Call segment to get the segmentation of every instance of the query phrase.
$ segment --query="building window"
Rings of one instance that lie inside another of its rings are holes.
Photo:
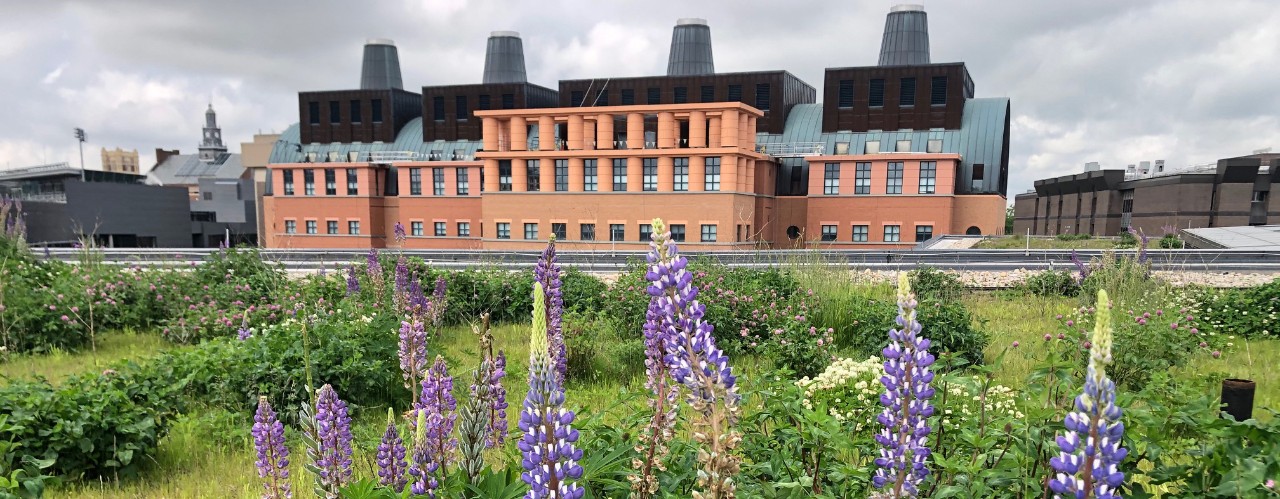
[[[883,242],[900,242],[900,225],[885,225],[884,227]]]
[[[410,168],[410,195],[421,195],[422,191],[421,168]]]
[[[610,224],[610,241],[625,241],[625,224]]]
[[[918,194],[934,194],[936,187],[936,162],[932,161],[925,161],[920,163],[920,174],[918,190]]]
[[[526,161],[526,190],[529,192],[540,192],[540,165],[539,160],[532,159]]]
[[[855,164],[855,195],[866,195],[870,194],[871,186],[871,163],[867,162],[859,162]]]
[[[567,223],[552,223],[551,225],[552,235],[558,240],[567,240]]]
[[[296,234],[296,221],[292,220],[285,220],[285,234]]]
[[[424,236],[424,223],[419,221],[411,222],[411,236]]]
[[[620,92],[621,105],[635,105],[635,96],[634,89],[622,89]]]
[[[499,160],[498,165],[498,173],[499,191],[512,191],[512,169],[511,160]]]
[[[284,189],[284,195],[289,196],[294,195],[294,172],[291,170],[282,170],[283,177]]]
[[[491,100],[490,96],[486,94],[478,96],[478,110],[487,110],[491,109]]]
[[[864,154],[878,154],[880,151],[880,141],[866,141],[864,148]]]
[[[913,76],[906,78],[901,78],[900,82],[899,105],[905,107],[913,107],[916,102],[916,80]]]
[[[658,176],[657,171],[657,158],[643,158],[642,163],[643,191],[650,192],[657,191],[657,180]]]
[[[358,178],[357,170],[353,168],[348,168],[346,171],[346,184],[347,182],[346,191],[347,195],[351,196],[358,195]]]
[[[821,225],[821,241],[827,242],[830,241],[837,241],[837,225]]]
[[[974,164],[972,168],[971,181],[971,190],[976,191],[982,190],[982,186],[985,175],[985,164]]]
[[[679,192],[688,190],[689,172],[688,157],[679,157],[674,159],[673,164],[673,191]]]
[[[501,96],[503,110],[504,109],[515,109],[514,94],[506,93]]]
[[[903,172],[903,162],[889,162],[886,183],[886,194],[902,194]]]
[[[869,239],[869,225],[852,225],[852,242],[867,242]]]
[[[675,87],[674,92],[674,103],[679,104],[688,102],[688,91],[687,87],[679,86],[681,87]]]
[[[446,222],[434,222],[434,235],[437,237],[445,237],[447,234],[447,227]]]
[[[840,163],[826,163],[824,167],[824,195],[839,195],[839,185]]]
[[[660,104],[660,88],[647,88],[647,104]]]
[[[869,98],[869,107],[882,107],[884,104],[884,79],[870,79]]]
[[[357,100],[350,100],[350,111],[351,121],[353,124],[357,124],[361,123],[362,119],[361,105],[361,101]]]
[[[714,86],[710,85],[702,85],[700,91],[701,92],[700,99],[701,102],[714,102]]]
[[[940,139],[931,139],[927,141],[926,153],[942,153],[942,144],[944,142]]]
[[[555,159],[554,164],[555,191],[563,192],[568,190],[568,159]]]
[[[844,109],[848,109],[853,107],[854,93],[854,86],[852,80],[839,80],[838,101],[838,107]]]
[[[383,122],[383,118],[382,99],[373,99],[371,102],[371,121],[376,124]]]
[[[931,84],[930,101],[931,105],[945,105],[947,101],[947,76],[936,76],[931,78]]]
[[[329,120],[330,124],[335,125],[341,123],[340,110],[340,103],[337,101],[329,101]]]
[[[432,168],[433,180],[433,195],[438,196],[443,196],[445,193],[445,176],[443,168]]]
[[[575,90],[570,92],[570,107],[579,107],[583,105],[584,98],[584,92],[579,90]]]
[[[458,195],[469,195],[469,170],[466,168],[456,168],[456,187]]]
[[[720,191],[721,173],[721,157],[707,157],[705,161],[704,186],[704,191]]]
[[[498,239],[510,239],[510,223],[496,223],[496,233]]]
[[[308,102],[308,116],[309,124],[314,125],[319,125],[321,121],[320,112],[320,106],[318,102]]]
[[[470,237],[470,222],[457,222],[457,235],[460,237]]]
[[[314,170],[306,169],[304,172],[304,195],[309,196],[313,196],[315,192],[315,187]]]
[[[580,239],[583,241],[595,241],[595,224],[580,224]]]
[[[433,121],[445,121],[446,112],[444,102],[444,97],[440,96],[437,96],[432,98],[432,103]]]
[[[770,108],[770,85],[767,83],[756,83],[755,106],[756,108],[762,111],[768,111]]]
[[[529,240],[538,240],[538,223],[524,223],[524,239]]]
[[[701,227],[701,242],[716,242],[717,238],[718,226],[714,224],[703,224]]]
[[[933,232],[933,225],[917,225],[916,228],[915,242],[923,242],[928,240],[932,238]]]
[[[583,171],[584,175],[583,180],[583,192],[593,192],[597,191],[598,183],[598,163],[596,159],[583,159]]]
[[[596,99],[593,105],[598,106],[609,106],[608,89],[602,89],[597,95]]]
[[[336,169],[325,169],[324,176],[325,174],[325,195],[332,196],[336,195]]]
[[[467,96],[460,95],[455,97],[455,103],[456,117],[457,121],[466,121],[470,118]]]
[[[742,85],[738,84],[730,84],[728,88],[727,100],[731,102],[738,102],[742,101]]]
[[[1134,189],[1122,190],[1121,216],[1120,231],[1127,231],[1131,226],[1132,215],[1134,204]],[[1048,228],[1049,208],[1047,205],[1046,210],[1046,231]],[[1061,208],[1059,208],[1059,216],[1061,216]]]
[[[327,228],[327,234],[334,235],[338,235],[338,221],[331,220],[326,222]]]
[[[686,239],[686,232],[684,224],[673,224],[669,226],[671,234],[671,240],[677,242],[684,242]]]
[[[616,158],[612,160],[612,190],[615,192],[625,192],[627,189],[627,158]]]
[[[648,242],[652,241],[652,224],[639,224],[639,237],[641,242]]]
[[[895,146],[895,152],[911,152],[911,140],[897,140]]]
[[[348,221],[348,234],[353,235],[360,235],[360,221]]]

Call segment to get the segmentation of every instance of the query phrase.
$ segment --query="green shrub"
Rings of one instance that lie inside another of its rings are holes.
[[[1120,232],[1117,247],[1124,248],[1138,246],[1139,241],[1134,232],[1126,230]]]
[[[963,297],[965,290],[965,286],[955,274],[947,272],[928,266],[915,269],[908,273],[912,290],[920,300],[954,301]]]
[[[1175,234],[1167,234],[1161,238],[1158,242],[1159,247],[1163,249],[1182,249],[1184,246],[1184,242]]]
[[[1078,234],[1067,233],[1063,234],[1059,234],[1055,237],[1061,241],[1066,241],[1087,240],[1092,239],[1092,235],[1086,233]]]
[[[644,374],[646,357],[643,337],[636,335],[624,335],[616,327],[613,320],[599,311],[581,311],[569,310],[562,321],[567,356],[568,374],[569,379],[584,381],[605,381],[626,385],[632,378]]]
[[[1280,336],[1280,278],[1258,287],[1238,289],[1205,289],[1200,292],[1198,312],[1204,328],[1219,335],[1238,335],[1248,338],[1274,338]]]
[[[1080,295],[1085,302],[1097,296],[1097,290],[1105,289],[1112,301],[1119,305],[1134,303],[1154,295],[1163,296],[1169,288],[1167,283],[1151,274],[1149,263],[1139,261],[1136,257],[1126,256],[1118,256],[1113,252],[1106,252],[1101,257],[1093,259],[1088,265],[1089,272],[1081,284]],[[1081,303],[1087,307],[1090,303]]]
[[[1020,291],[1037,296],[1062,296],[1073,297],[1078,295],[1080,291],[1080,286],[1072,272],[1064,270],[1051,270],[1033,274],[1017,286]]]

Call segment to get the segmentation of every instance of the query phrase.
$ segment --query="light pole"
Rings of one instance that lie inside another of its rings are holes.
[[[78,139],[80,156],[81,174],[81,179],[83,183],[86,179],[83,151],[83,145],[87,138],[84,129],[78,127],[74,129],[76,138]]]

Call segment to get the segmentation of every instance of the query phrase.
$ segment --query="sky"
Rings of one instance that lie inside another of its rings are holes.
[[[358,88],[362,45],[367,38],[391,38],[397,43],[406,87],[480,82],[486,38],[492,30],[516,30],[523,35],[529,81],[555,89],[559,79],[664,75],[672,28],[679,17],[701,17],[710,23],[717,72],[787,69],[821,91],[824,68],[876,65],[885,17],[894,1],[749,0],[659,1],[507,1],[435,0],[358,2],[280,0],[266,1],[43,0],[6,3],[0,24],[0,160],[0,169],[80,159],[72,128],[86,129],[85,165],[98,168],[101,148],[138,149],[144,170],[154,163],[155,147],[193,152],[200,141],[204,110],[212,102],[232,153],[255,133],[277,132],[298,121],[297,91]],[[1034,1],[1016,0],[923,1],[929,16],[932,62],[966,62],[980,97],[1009,97],[1012,107],[1009,196],[1027,190],[1036,179],[1079,172],[1089,160],[1113,169],[1144,160],[1165,159],[1169,168],[1201,164],[1280,144],[1280,5],[1271,0],[1174,1],[1123,0]]]

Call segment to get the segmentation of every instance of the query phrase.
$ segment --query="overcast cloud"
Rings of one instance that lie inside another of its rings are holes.
[[[139,149],[145,169],[154,162],[155,147],[195,151],[205,108],[211,99],[232,152],[257,132],[279,131],[297,121],[296,91],[358,88],[362,44],[367,37],[392,38],[398,44],[406,87],[480,82],[485,40],[491,30],[516,30],[523,34],[530,81],[555,89],[558,79],[664,74],[672,26],[679,17],[702,17],[710,20],[717,71],[788,70],[821,90],[824,67],[875,65],[886,13],[895,1],[758,1],[480,1],[458,0],[353,2],[236,0],[200,2],[113,0],[73,2],[49,0],[7,4],[0,20],[0,94],[0,169],[57,161],[79,162],[72,127],[87,129],[86,165],[98,167],[101,147]],[[1086,160],[1117,168],[1142,160],[1165,159],[1171,167],[1208,162],[1280,143],[1280,5],[1270,0],[1029,2],[1023,0],[927,1],[933,62],[966,61],[979,97],[1011,97],[1013,116],[1010,195],[1026,190],[1034,179],[1079,171]]]

